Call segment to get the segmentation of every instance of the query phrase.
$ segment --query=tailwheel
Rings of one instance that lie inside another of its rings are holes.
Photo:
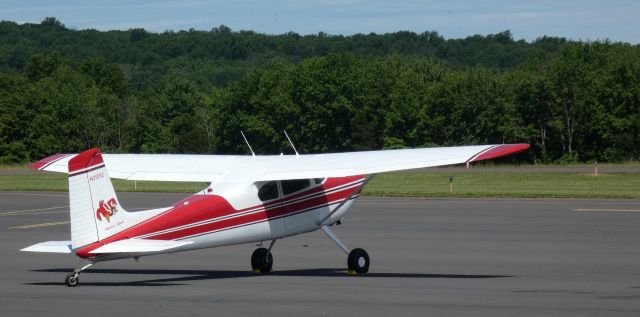
[[[370,264],[370,260],[369,256],[365,250],[360,248],[356,248],[351,251],[348,256],[348,267],[349,271],[361,274],[368,272]]]
[[[254,272],[258,271],[262,273],[268,273],[271,271],[273,264],[273,257],[271,253],[268,249],[264,248],[257,248],[253,253],[251,257],[251,265]]]
[[[69,287],[74,287],[78,285],[79,281],[79,277],[77,273],[72,273],[68,275],[67,275],[65,279],[65,284]]]

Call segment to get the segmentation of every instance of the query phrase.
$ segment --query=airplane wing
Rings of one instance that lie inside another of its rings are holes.
[[[295,156],[291,155],[265,162],[262,168],[262,173],[256,176],[256,181],[329,177],[336,177],[373,174],[396,171],[450,165],[485,160],[523,151],[529,148],[529,144],[505,144],[501,145],[488,145],[408,149],[369,151]]]
[[[395,171],[466,163],[486,160],[519,152],[529,149],[529,144],[503,144],[499,145],[484,145],[388,150],[302,155],[270,155],[258,156],[226,155],[146,154],[102,154],[110,177],[131,180],[214,182],[225,179],[241,180],[250,182],[272,180],[335,177],[372,174]],[[68,173],[68,162],[76,154],[58,154],[41,160],[30,165],[31,169]]]

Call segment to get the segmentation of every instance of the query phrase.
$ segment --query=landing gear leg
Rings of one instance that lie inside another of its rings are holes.
[[[79,283],[79,273],[93,265],[93,263],[90,263],[79,269],[74,269],[74,273],[72,273],[66,276],[65,280],[65,284],[69,287],[74,287],[78,285]]]
[[[271,251],[274,245],[276,240],[275,239],[271,241],[269,248],[258,248],[252,253],[251,260],[252,271],[256,273],[260,272],[261,273],[267,273],[271,272],[273,265],[273,257]]]
[[[364,249],[358,248],[354,249],[350,251],[337,237],[326,225],[319,227],[328,237],[334,241],[343,252],[348,255],[348,259],[347,264],[348,264],[349,274],[363,274],[368,272],[370,264],[370,259],[368,253]]]

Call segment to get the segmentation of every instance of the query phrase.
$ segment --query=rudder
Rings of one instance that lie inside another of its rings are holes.
[[[120,205],[100,152],[98,148],[93,148],[77,155],[68,162],[69,181],[70,215],[72,248],[75,249],[104,239],[129,227],[126,222],[127,213]]]

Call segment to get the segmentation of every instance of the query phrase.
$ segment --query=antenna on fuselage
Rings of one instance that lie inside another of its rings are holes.
[[[242,130],[240,130],[240,132],[243,138],[251,152],[253,157],[255,157],[255,154],[247,139]]]
[[[297,157],[298,155],[299,157],[299,154],[293,143],[287,133],[286,130],[283,130],[284,133],[290,144],[294,150]]]

